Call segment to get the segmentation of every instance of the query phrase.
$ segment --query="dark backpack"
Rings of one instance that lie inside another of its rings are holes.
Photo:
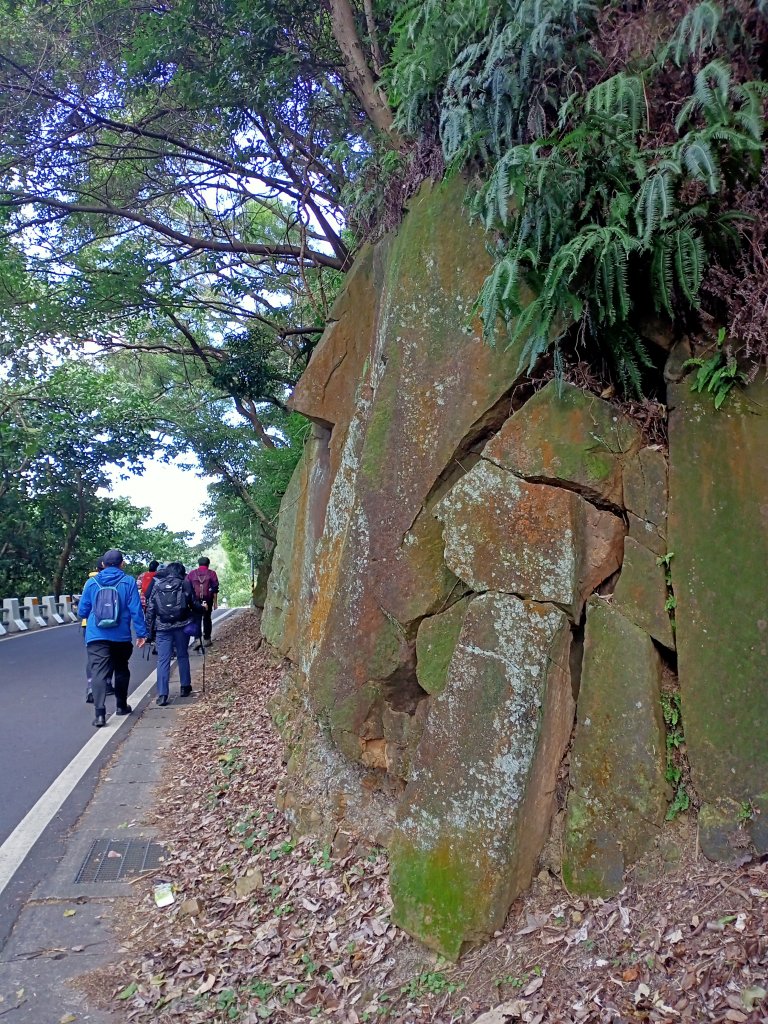
[[[93,606],[93,614],[95,622],[98,628],[103,629],[115,628],[119,624],[120,610],[120,601],[118,589],[113,586],[102,586],[96,581],[97,593]]]
[[[156,576],[152,593],[155,605],[157,618],[160,622],[167,624],[177,623],[187,618],[188,609],[187,596],[184,591],[183,581],[177,577],[164,578],[160,581]]]

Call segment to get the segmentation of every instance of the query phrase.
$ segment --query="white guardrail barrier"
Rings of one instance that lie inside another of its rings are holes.
[[[4,598],[0,607],[0,637],[9,633],[25,632],[54,625],[77,622],[78,618],[75,610],[80,595],[63,595],[57,600],[52,594],[42,598],[27,596],[22,599],[14,598]]]

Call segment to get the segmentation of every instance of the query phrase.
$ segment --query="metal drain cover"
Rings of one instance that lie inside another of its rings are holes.
[[[116,882],[137,876],[147,871],[159,868],[167,854],[165,848],[160,844],[151,840],[131,840],[102,838],[94,841],[75,878],[76,883]]]

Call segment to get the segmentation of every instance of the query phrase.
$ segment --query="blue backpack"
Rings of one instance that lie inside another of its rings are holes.
[[[119,624],[120,610],[120,601],[118,589],[113,586],[102,586],[96,582],[98,592],[93,605],[93,614],[97,627],[101,629],[115,628]]]

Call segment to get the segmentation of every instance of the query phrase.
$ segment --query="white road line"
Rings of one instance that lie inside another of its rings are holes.
[[[98,729],[49,787],[0,847],[0,896],[37,841],[99,755],[116,735],[128,722],[130,716],[111,715],[106,727]],[[137,706],[156,684],[156,669],[129,695]],[[239,609],[232,608],[213,620],[218,625]]]

